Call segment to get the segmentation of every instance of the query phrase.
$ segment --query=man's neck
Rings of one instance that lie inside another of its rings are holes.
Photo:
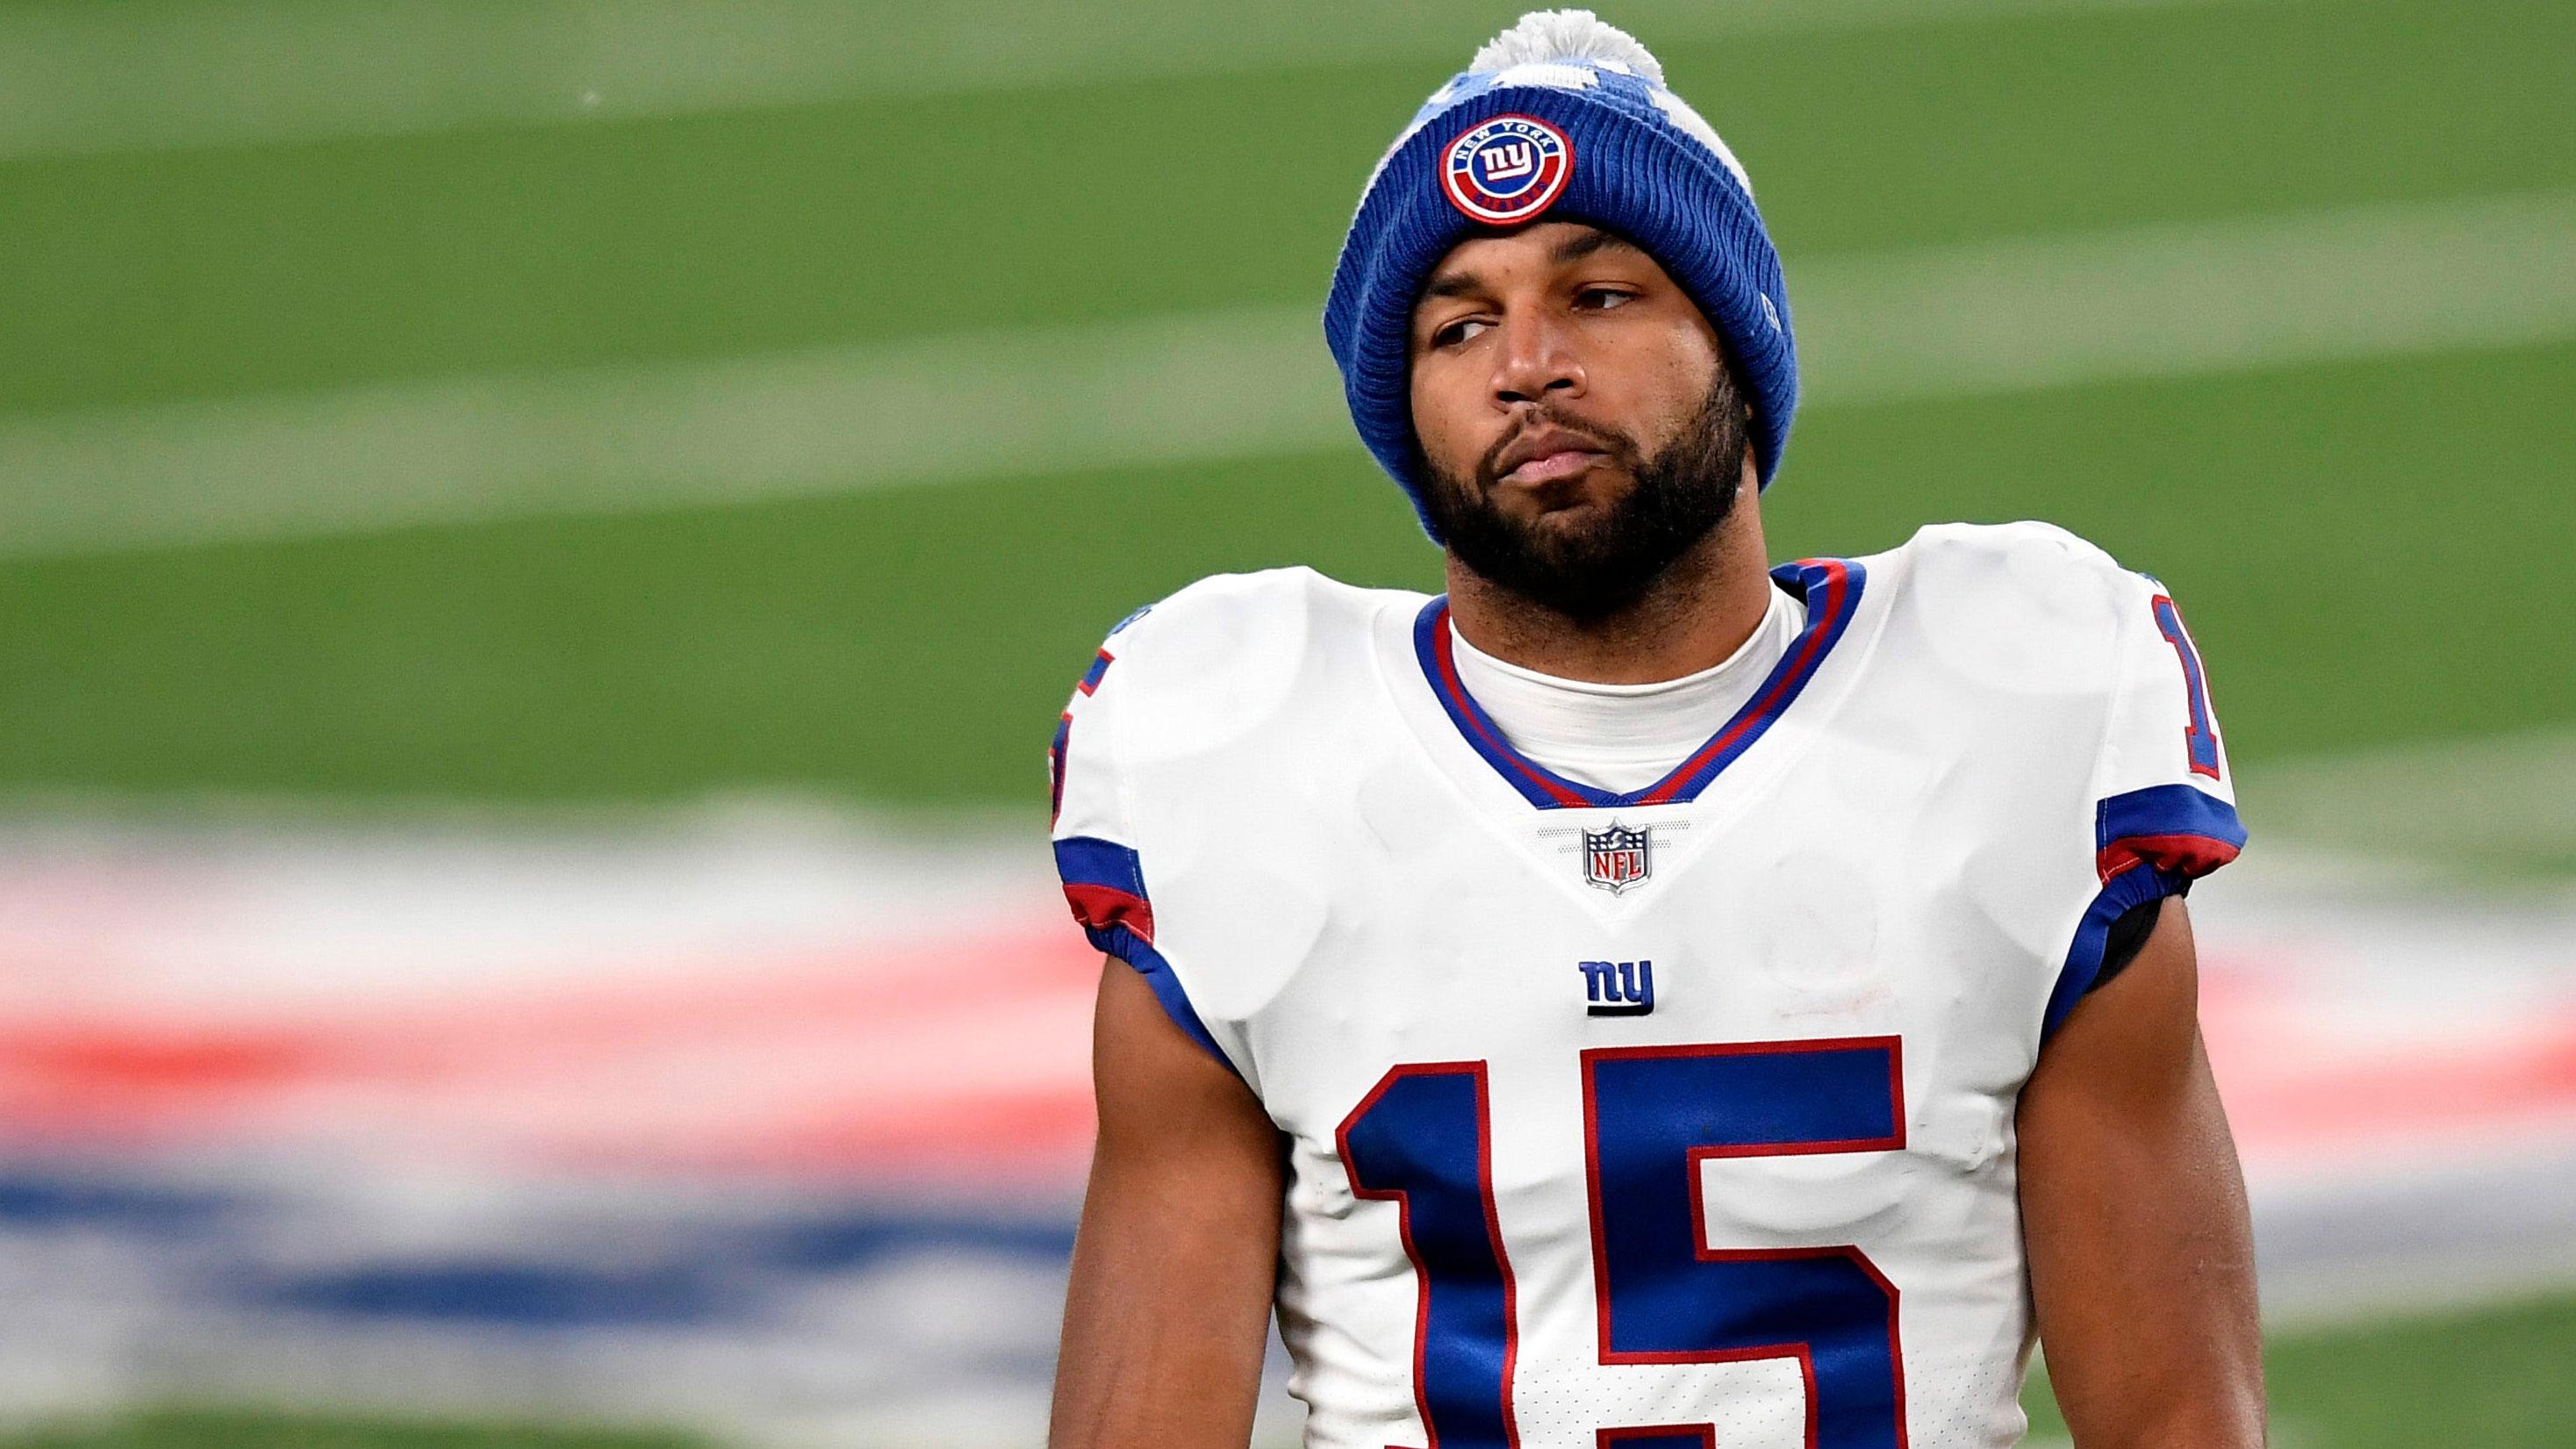
[[[1578,621],[1502,589],[1450,557],[1447,562],[1448,593],[1453,622],[1468,642],[1497,659],[1560,678],[1607,684],[1654,683],[1678,678],[1712,667],[1733,655],[1760,624],[1769,605],[1768,555],[1757,507],[1748,495],[1709,535],[1678,559],[1633,605],[1596,620]]]

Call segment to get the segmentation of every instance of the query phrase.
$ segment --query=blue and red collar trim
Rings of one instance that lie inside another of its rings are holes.
[[[1719,773],[1746,751],[1797,698],[1851,623],[1865,587],[1865,568],[1855,561],[1811,558],[1778,566],[1771,574],[1780,584],[1800,588],[1806,603],[1808,622],[1752,697],[1701,746],[1659,781],[1632,793],[1614,793],[1560,776],[1519,753],[1460,681],[1455,665],[1449,606],[1445,596],[1430,600],[1418,614],[1413,632],[1417,657],[1433,691],[1466,742],[1533,805],[1542,808],[1626,807],[1682,803],[1695,799]]]

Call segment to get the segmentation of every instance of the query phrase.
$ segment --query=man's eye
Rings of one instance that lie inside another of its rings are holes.
[[[1456,345],[1471,339],[1476,333],[1475,329],[1481,329],[1489,325],[1481,320],[1465,319],[1442,327],[1433,334],[1432,342],[1435,347],[1446,347]]]
[[[1634,294],[1613,288],[1597,287],[1583,289],[1578,295],[1578,302],[1598,310],[1609,310],[1634,300]]]

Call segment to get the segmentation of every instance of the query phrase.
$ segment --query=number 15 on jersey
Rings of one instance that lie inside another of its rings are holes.
[[[1855,1245],[1717,1249],[1708,1245],[1700,1166],[1711,1159],[1903,1150],[1905,1143],[1901,1048],[1895,1037],[1589,1049],[1579,1056],[1599,1360],[1603,1365],[1699,1364],[1792,1358],[1806,1386],[1806,1443],[1816,1449],[1900,1449],[1907,1443],[1896,1289]],[[1390,1069],[1341,1123],[1336,1142],[1356,1196],[1396,1202],[1403,1245],[1418,1281],[1413,1391],[1432,1449],[1517,1449],[1511,1385],[1517,1355],[1519,1303],[1496,1209],[1486,1062],[1406,1064]],[[1711,1442],[1712,1424],[1599,1425],[1598,1449],[1663,1449]]]

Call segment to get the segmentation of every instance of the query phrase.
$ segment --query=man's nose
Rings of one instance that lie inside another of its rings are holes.
[[[1585,371],[1566,328],[1557,319],[1526,311],[1517,316],[1507,314],[1499,324],[1501,346],[1497,351],[1492,393],[1497,406],[1506,410],[1518,404],[1581,397],[1586,387]]]

